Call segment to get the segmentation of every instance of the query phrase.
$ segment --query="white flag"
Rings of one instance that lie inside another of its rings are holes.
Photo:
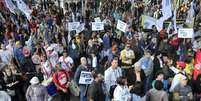
[[[154,18],[149,16],[143,15],[142,16],[142,23],[141,23],[144,29],[152,29],[153,26],[156,26],[157,28],[157,19]],[[158,26],[159,26],[159,25],[158,24]]]
[[[10,11],[11,13],[15,13],[16,6],[15,6],[11,0],[5,0],[6,6]]]
[[[24,13],[28,20],[30,20],[31,19],[31,15],[32,11],[23,1],[24,0],[14,0],[17,2],[17,6],[20,11]]]
[[[162,16],[164,20],[166,20],[172,16],[171,5],[171,0],[163,0],[162,3],[162,12],[163,16]]]
[[[185,22],[188,26],[189,27],[193,27],[194,23],[194,18],[195,12],[193,8],[193,0],[191,3],[190,11],[189,9],[188,14]]]
[[[177,34],[177,30],[176,19],[176,12],[177,8],[175,8],[174,13],[173,21],[174,25],[174,30]]]

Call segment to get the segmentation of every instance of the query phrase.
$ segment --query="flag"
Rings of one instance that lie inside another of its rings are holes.
[[[177,33],[177,29],[176,20],[176,14],[177,8],[175,8],[174,12],[173,21],[174,25],[174,29],[175,33]]]
[[[28,20],[32,19],[31,18],[31,16],[32,10],[22,1],[24,0],[16,0],[18,9],[22,12],[24,13]]]
[[[172,16],[171,5],[171,0],[163,0],[162,3],[162,15],[164,16],[162,16],[164,20],[166,20]]]
[[[201,74],[201,52],[199,49],[196,53],[195,61],[194,68],[193,79],[196,80],[198,75]]]
[[[195,1],[192,1],[191,4],[191,6],[188,12],[188,13],[185,23],[186,23],[188,27],[192,28],[194,24],[194,18],[195,12],[193,6],[193,2]]]
[[[162,3],[162,14],[163,16],[159,18],[156,22],[156,27],[159,32],[163,29],[163,25],[164,21],[171,17],[172,16],[171,5],[171,0],[163,0]]]
[[[142,20],[141,25],[142,25],[144,29],[152,29],[152,26],[155,25],[156,25],[156,23],[157,19],[154,18],[149,16],[143,15],[142,16]]]
[[[16,7],[11,0],[5,0],[6,7],[10,10],[10,12],[15,14],[15,11]]]

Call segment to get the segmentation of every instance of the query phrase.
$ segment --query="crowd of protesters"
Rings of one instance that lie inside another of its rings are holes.
[[[201,45],[200,43],[201,33],[199,28],[201,19],[201,2],[198,0],[180,0],[180,5],[177,14],[177,19],[185,20],[187,12],[190,8],[191,1],[194,5],[195,17],[194,29],[195,37],[190,39],[181,39],[172,27],[169,32],[165,26],[159,33],[154,25],[151,30],[143,29],[143,26],[141,25],[142,15],[146,15],[159,19],[162,15],[161,10],[161,0],[150,0],[150,2],[144,2],[141,0],[88,0],[73,2],[65,2],[63,9],[60,4],[62,0],[25,0],[32,10],[31,20],[27,20],[25,16],[19,11],[15,14],[11,13],[4,4],[1,4],[0,17],[0,42],[1,46],[0,53],[0,101],[73,101],[72,96],[79,97],[80,101],[193,101],[191,100],[200,101],[201,95],[201,74],[195,72],[195,68],[200,69],[200,67],[196,67],[195,63],[201,63]],[[85,23],[85,28],[82,32],[78,33],[68,30],[68,22],[77,22]],[[104,24],[104,30],[100,31],[91,31],[91,23],[98,16]],[[94,81],[90,84],[80,84],[81,72],[91,72]],[[128,28],[127,32],[123,33],[116,28],[118,19],[128,24]]]

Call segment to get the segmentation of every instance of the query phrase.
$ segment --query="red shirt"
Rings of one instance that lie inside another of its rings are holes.
[[[66,90],[67,90],[68,87],[66,86],[68,82],[69,78],[68,73],[66,71],[62,70],[61,71],[54,73],[52,78],[54,83],[58,85],[60,87]]]

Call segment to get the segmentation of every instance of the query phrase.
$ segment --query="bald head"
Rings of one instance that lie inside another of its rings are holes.
[[[81,57],[80,61],[82,65],[86,65],[87,63],[86,57]]]

